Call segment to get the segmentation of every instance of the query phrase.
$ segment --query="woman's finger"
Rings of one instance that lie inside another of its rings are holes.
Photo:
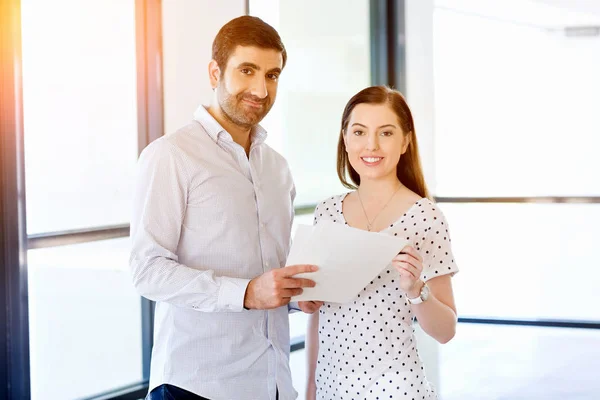
[[[395,266],[402,276],[407,277],[416,280],[418,279],[417,274],[414,272],[413,272],[412,268],[410,269],[404,265],[397,265]],[[404,275],[403,273],[404,271]]]
[[[419,274],[422,270],[422,264],[413,258],[405,258],[407,259],[401,258],[403,259],[396,260],[391,263],[394,265],[400,265],[404,264],[409,266],[415,269],[416,273]]]
[[[406,246],[402,249],[401,253],[409,254],[420,262],[424,261],[423,260],[422,256],[420,254],[414,247],[410,246]]]

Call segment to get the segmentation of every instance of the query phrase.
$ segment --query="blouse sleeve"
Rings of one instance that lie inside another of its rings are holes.
[[[322,214],[322,207],[323,201],[316,206],[316,207],[314,211],[313,225],[316,225],[320,219],[320,217]]]
[[[433,205],[432,217],[433,221],[425,238],[425,242],[422,247],[423,267],[421,278],[425,282],[436,277],[449,274],[452,276],[458,272],[458,268],[455,262],[451,247],[451,242],[448,224],[442,212],[437,206]]]

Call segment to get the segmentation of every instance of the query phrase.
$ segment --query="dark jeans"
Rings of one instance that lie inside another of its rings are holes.
[[[148,394],[145,400],[210,400],[185,390],[172,385],[164,384],[157,387]],[[277,400],[278,398],[278,391],[277,393]]]
[[[157,387],[150,392],[147,396],[145,400],[210,400],[175,386],[167,384],[164,384]]]

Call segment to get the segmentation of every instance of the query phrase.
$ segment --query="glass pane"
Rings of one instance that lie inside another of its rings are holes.
[[[314,204],[333,194],[344,191],[337,177],[335,166],[335,158],[343,108],[348,100],[358,91],[370,85],[371,78],[370,63],[369,0],[338,0],[324,1],[314,0],[302,1],[302,8],[292,1],[264,0],[250,0],[250,13],[261,18],[278,30],[286,47],[289,58],[279,84],[278,96],[273,108],[262,124],[269,132],[268,143],[287,158],[296,183],[297,193],[296,205]]]
[[[129,221],[131,186],[137,155],[137,113],[135,27],[135,2],[131,0],[68,0],[48,1],[22,0],[23,90],[28,234],[124,223]]]
[[[440,203],[450,225],[454,254],[460,270],[453,280],[459,316],[535,319],[539,318],[600,321],[600,314],[597,306],[600,302],[598,287],[600,280],[600,260],[597,255],[600,241],[600,204],[460,204]]]
[[[133,288],[128,270],[129,238],[123,238],[97,242],[43,249],[29,250],[28,255],[28,272],[31,382],[32,400],[60,400],[81,398],[142,381],[141,300]]]
[[[598,25],[600,18],[562,10],[537,2],[516,2],[438,0],[434,15],[434,45],[436,196],[575,196],[600,195],[600,158],[596,156],[600,143],[600,113],[600,47],[600,41],[595,37],[566,35],[564,28],[568,26]]]

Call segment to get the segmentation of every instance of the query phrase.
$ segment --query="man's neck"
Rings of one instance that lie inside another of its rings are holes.
[[[234,123],[224,115],[221,109],[218,105],[211,105],[207,110],[212,117],[231,135],[234,141],[245,149],[247,156],[249,153],[251,142],[251,128],[243,128],[239,126]]]

